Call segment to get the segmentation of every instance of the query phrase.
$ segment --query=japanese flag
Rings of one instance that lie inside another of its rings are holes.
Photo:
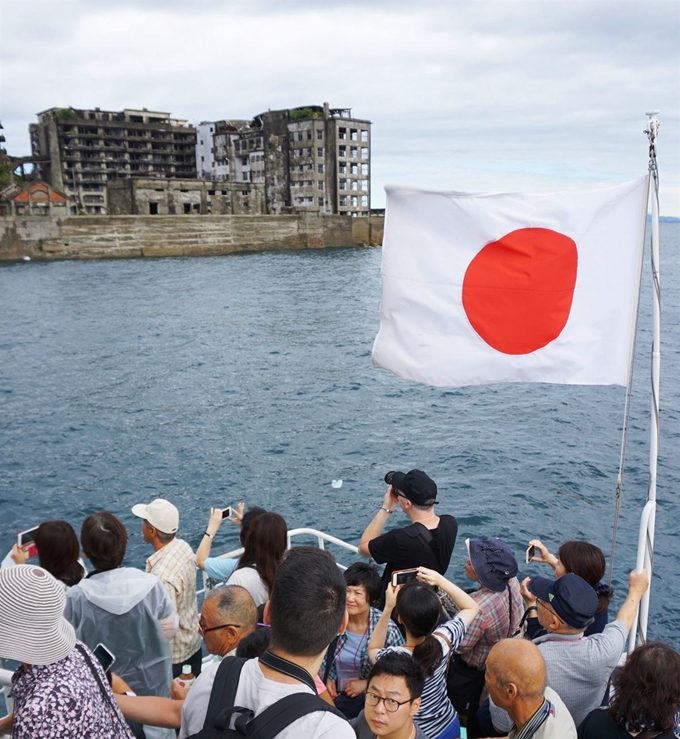
[[[382,264],[383,290],[380,327],[373,349],[373,366],[389,370],[404,378],[437,386],[458,386],[505,382],[535,382],[626,385],[634,339],[647,206],[647,177],[613,187],[595,190],[546,194],[476,194],[397,187],[387,187],[387,207]]]

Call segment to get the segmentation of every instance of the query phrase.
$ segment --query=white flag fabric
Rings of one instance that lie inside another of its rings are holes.
[[[647,206],[647,176],[612,188],[548,194],[475,194],[388,186],[382,262],[383,291],[380,328],[373,347],[373,365],[414,381],[449,387],[506,382],[532,382],[627,385],[634,338]]]

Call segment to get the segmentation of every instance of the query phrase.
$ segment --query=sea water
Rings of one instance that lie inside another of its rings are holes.
[[[242,501],[278,511],[291,527],[314,526],[356,544],[381,503],[387,470],[422,468],[438,482],[440,503],[436,511],[455,515],[461,528],[448,575],[464,586],[465,537],[503,537],[514,547],[522,575],[551,574],[547,566],[522,561],[529,538],[540,537],[553,552],[565,539],[582,538],[601,546],[609,561],[625,392],[623,388],[517,384],[444,390],[418,385],[371,368],[371,349],[379,324],[381,250],[344,249],[321,251],[275,252],[203,258],[3,264],[0,274],[0,556],[11,547],[17,532],[46,520],[64,518],[78,530],[85,515],[105,508],[123,519],[130,536],[126,564],[143,567],[150,549],[141,536],[141,522],[129,512],[134,504],[165,496],[180,509],[180,533],[195,549],[206,526],[210,506],[224,507]],[[649,636],[680,643],[680,580],[677,532],[680,516],[680,224],[661,224],[663,311],[661,409],[656,547]],[[646,260],[621,513],[614,569],[613,614],[622,602],[636,555],[639,519],[648,486],[651,289]],[[226,521],[213,543],[215,553],[237,547],[237,529]],[[397,512],[388,523],[393,526],[408,522]]]

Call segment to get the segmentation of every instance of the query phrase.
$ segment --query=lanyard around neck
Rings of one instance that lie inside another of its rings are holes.
[[[259,662],[278,672],[293,678],[305,684],[312,689],[315,694],[317,693],[314,680],[308,671],[292,662],[267,651],[259,657]]]

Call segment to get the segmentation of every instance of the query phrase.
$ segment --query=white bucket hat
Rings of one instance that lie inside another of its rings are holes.
[[[76,640],[74,628],[63,618],[66,601],[64,586],[43,568],[30,565],[18,565],[0,571],[0,657],[19,661],[31,665],[49,665],[61,660],[73,651]]]
[[[179,521],[179,514],[177,508],[171,503],[164,499],[157,499],[148,504],[138,504],[132,507],[132,513],[137,516],[148,521],[148,523],[159,531],[166,534],[173,534],[177,532]]]

